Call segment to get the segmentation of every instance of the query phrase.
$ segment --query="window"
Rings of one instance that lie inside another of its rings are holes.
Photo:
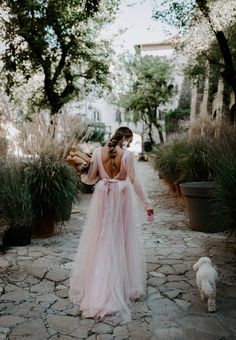
[[[94,120],[96,122],[102,121],[101,120],[101,115],[99,111],[97,110],[96,110],[92,112],[92,118],[91,116],[92,120]]]
[[[121,123],[122,119],[121,118],[121,111],[118,109],[117,108],[116,115],[116,121],[119,123]]]

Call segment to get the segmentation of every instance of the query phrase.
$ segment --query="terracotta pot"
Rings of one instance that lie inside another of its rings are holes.
[[[41,220],[40,220],[37,222],[35,224],[32,231],[32,236],[35,237],[47,237],[52,236],[55,232],[55,228],[57,217],[56,219],[56,214],[52,214],[50,215],[42,216]]]
[[[176,188],[175,187],[175,183],[174,182],[166,181],[165,179],[165,181],[168,185],[171,191],[174,192],[175,192]]]
[[[179,197],[183,198],[180,186],[178,183],[175,183],[174,186],[174,190],[178,197]]]
[[[187,183],[181,183],[180,186],[182,194],[185,197],[188,215],[189,216],[190,224],[193,230],[205,232],[209,233],[214,232],[218,232],[220,229],[214,221],[213,218],[213,212],[211,202],[211,190],[215,184],[212,182],[189,182]]]

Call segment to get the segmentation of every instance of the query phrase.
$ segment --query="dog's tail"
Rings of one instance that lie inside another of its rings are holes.
[[[201,284],[201,285],[202,290],[206,296],[212,296],[210,295],[214,294],[215,288],[215,283],[213,282],[211,282],[207,280],[203,280]]]

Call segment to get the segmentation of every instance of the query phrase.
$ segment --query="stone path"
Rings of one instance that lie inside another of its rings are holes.
[[[188,339],[195,340],[236,339],[236,270],[235,266],[236,254],[236,240],[225,233],[211,234],[198,233],[190,230],[184,206],[184,202],[170,193],[168,187],[160,180],[150,164],[137,162],[138,174],[152,201],[156,212],[156,219],[154,223],[147,225],[145,213],[141,213],[140,220],[143,230],[142,236],[145,244],[147,267],[147,296],[132,306],[132,321],[125,325],[116,320],[107,318],[102,322],[81,319],[78,309],[69,302],[68,297],[69,275],[72,262],[78,243],[79,236],[83,224],[90,195],[84,195],[79,207],[75,208],[69,223],[63,227],[60,233],[48,239],[33,240],[31,245],[25,247],[9,248],[4,250],[0,257],[0,339],[37,339],[42,340],[49,339],[54,340],[87,339],[91,340],[156,339],[170,340],[175,339],[183,340]],[[209,314],[205,303],[201,302],[195,282],[195,274],[192,270],[192,266],[200,256],[211,256],[220,271],[221,279],[218,287],[217,306],[217,313]]]

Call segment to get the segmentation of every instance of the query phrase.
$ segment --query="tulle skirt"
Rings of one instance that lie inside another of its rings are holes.
[[[145,293],[145,265],[143,248],[141,245],[140,235],[135,222],[134,197],[132,185],[129,179],[123,180],[104,179],[99,181],[96,185],[89,207],[85,226],[81,236],[77,253],[75,257],[73,270],[71,274],[70,283],[69,297],[72,302],[79,305],[84,317],[101,318],[109,314],[118,314],[125,321],[130,321],[131,317],[129,306],[132,300],[138,298]]]

